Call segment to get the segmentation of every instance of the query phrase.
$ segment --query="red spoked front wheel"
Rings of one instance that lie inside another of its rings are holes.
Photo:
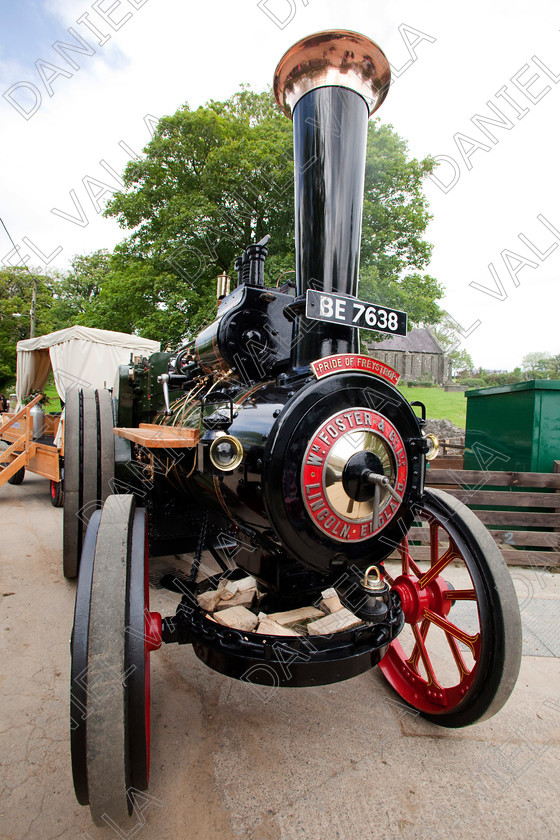
[[[400,595],[406,624],[398,639],[393,642],[380,664],[383,674],[402,698],[425,717],[443,726],[461,727],[492,716],[505,704],[516,682],[521,660],[521,623],[517,600],[511,577],[498,548],[478,518],[463,504],[448,494],[436,489],[425,492],[415,518],[417,526],[399,548],[401,570],[388,563],[385,578]]]

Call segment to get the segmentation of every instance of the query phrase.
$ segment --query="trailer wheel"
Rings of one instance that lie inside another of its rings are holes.
[[[19,485],[23,482],[25,475],[25,467],[23,467],[7,480],[9,484],[14,485]]]
[[[521,624],[517,598],[509,572],[497,546],[479,519],[464,504],[438,489],[425,492],[415,519],[430,539],[429,550],[409,543],[407,538],[400,546],[402,573],[393,580],[387,573],[386,579],[400,595],[406,622],[403,632],[390,646],[379,667],[392,686],[407,703],[432,722],[449,727],[462,727],[492,716],[505,704],[515,685],[521,662]]]
[[[58,508],[63,506],[63,502],[64,498],[63,493],[63,487],[62,482],[57,482],[51,479],[50,484],[50,499],[53,506]]]
[[[75,791],[80,804],[89,804],[96,825],[119,824],[132,813],[132,791],[146,789],[148,784],[150,711],[149,655],[161,642],[161,618],[148,610],[146,515],[143,509],[135,510],[134,496],[120,495],[108,497],[101,512],[95,511],[87,528],[77,590],[72,645],[71,698],[72,715],[71,728],[72,766]]]
[[[114,474],[114,442],[111,397],[108,391],[73,388],[67,394],[64,425],[63,570],[66,578],[75,578],[78,572],[83,539],[87,525],[93,512],[100,507],[112,490]]]

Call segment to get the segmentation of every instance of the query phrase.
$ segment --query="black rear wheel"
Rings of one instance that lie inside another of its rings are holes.
[[[107,498],[102,511],[93,513],[86,533],[78,583],[72,641],[71,701],[72,709],[72,764],[75,792],[80,804],[89,804],[94,822],[101,826],[112,820],[118,824],[130,815],[132,808],[130,789],[143,790],[148,786],[150,705],[149,652],[160,644],[160,616],[149,613],[148,602],[146,521],[145,510],[135,510],[134,496],[118,495]]]
[[[72,578],[77,576],[82,540],[82,523],[79,517],[79,513],[81,505],[81,484],[80,480],[82,411],[81,406],[81,390],[73,388],[67,392],[64,413],[64,503],[63,526],[63,572],[65,577]]]
[[[63,568],[65,577],[73,579],[77,575],[85,530],[93,512],[99,509],[112,490],[114,474],[114,444],[111,396],[107,390],[80,389],[74,388],[67,393],[64,424]]]

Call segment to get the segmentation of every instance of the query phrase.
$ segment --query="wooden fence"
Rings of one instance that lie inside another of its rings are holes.
[[[524,565],[551,568],[560,567],[560,461],[555,462],[555,472],[551,473],[464,470],[451,468],[441,468],[438,458],[426,473],[426,485],[441,488],[467,505],[485,525],[500,548],[508,565]]]

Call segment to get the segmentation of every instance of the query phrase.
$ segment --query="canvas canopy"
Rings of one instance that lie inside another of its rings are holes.
[[[124,333],[74,326],[35,338],[20,341],[17,345],[17,372],[16,393],[18,407],[22,402],[23,398],[33,390],[41,390],[45,387],[52,368],[57,391],[61,399],[65,400],[67,391],[72,387],[84,387],[95,388],[112,387],[119,364],[127,364],[132,356],[148,356],[160,350],[160,343]]]

